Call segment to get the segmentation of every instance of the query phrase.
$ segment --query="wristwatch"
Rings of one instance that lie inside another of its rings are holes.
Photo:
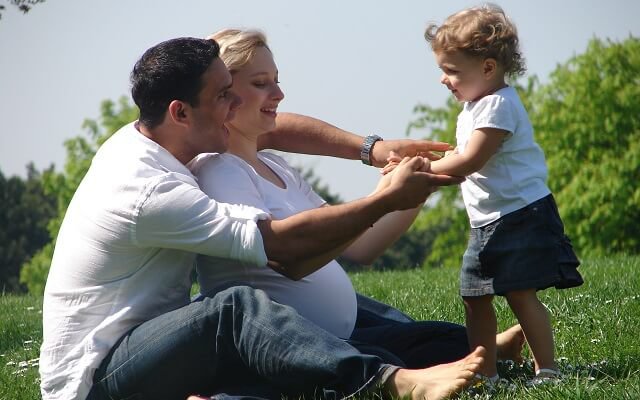
[[[372,165],[371,158],[371,152],[375,143],[383,140],[380,136],[373,134],[375,135],[370,135],[366,136],[362,145],[360,153],[360,158],[363,164],[368,165]]]

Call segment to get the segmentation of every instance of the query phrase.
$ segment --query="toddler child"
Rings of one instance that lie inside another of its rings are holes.
[[[456,134],[457,146],[450,154],[430,165],[434,173],[467,176],[461,187],[464,203],[471,223],[471,236],[463,258],[460,276],[460,293],[464,302],[470,349],[480,345],[488,349],[482,375],[493,384],[497,379],[495,336],[497,327],[496,317],[492,302],[494,295],[504,296],[522,328],[534,359],[537,382],[558,378],[559,374],[554,358],[554,340],[549,316],[536,291],[554,286],[559,289],[580,286],[583,281],[577,269],[579,262],[566,235],[553,197],[546,183],[547,171],[543,152],[534,140],[531,123],[515,89],[506,84],[506,78],[521,75],[525,70],[524,61],[520,53],[516,28],[500,7],[491,4],[463,10],[447,18],[441,26],[429,25],[424,36],[430,44],[442,73],[441,81],[464,106],[458,117]]]

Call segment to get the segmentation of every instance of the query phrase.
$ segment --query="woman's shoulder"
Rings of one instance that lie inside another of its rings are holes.
[[[197,156],[191,161],[187,165],[190,171],[196,176],[206,172],[214,171],[222,169],[235,168],[239,168],[245,169],[249,165],[241,158],[229,153],[204,153]]]
[[[197,179],[201,187],[214,184],[227,183],[236,183],[247,182],[248,180],[255,181],[255,172],[252,167],[241,158],[229,153],[212,153],[199,155],[187,165]]]
[[[259,156],[264,160],[271,161],[269,162],[274,163],[281,167],[285,169],[293,169],[284,158],[274,153],[267,151],[261,151],[257,153],[259,154]]]

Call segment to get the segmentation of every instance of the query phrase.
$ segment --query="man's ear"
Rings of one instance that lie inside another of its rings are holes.
[[[170,117],[173,122],[180,125],[189,124],[189,105],[182,101],[174,100],[169,103],[168,112]]]
[[[495,59],[491,58],[488,58],[484,60],[483,65],[483,72],[485,79],[489,80],[493,78],[497,71],[497,63]]]

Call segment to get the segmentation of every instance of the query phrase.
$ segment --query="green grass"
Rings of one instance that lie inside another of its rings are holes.
[[[585,283],[583,287],[560,291],[552,289],[540,292],[540,296],[551,312],[555,332],[557,356],[566,378],[561,384],[553,386],[526,388],[523,383],[532,373],[530,363],[516,367],[501,366],[501,373],[512,382],[512,387],[500,389],[491,399],[640,399],[640,257],[619,256],[585,261],[581,268]],[[41,341],[41,315],[42,299],[28,296],[0,295],[0,400],[39,399],[37,364],[38,351]],[[399,308],[418,319],[438,319],[463,323],[463,309],[457,294],[457,270],[448,269],[389,272],[362,272],[351,275],[357,290]],[[500,329],[513,325],[515,320],[503,299],[495,299]],[[474,397],[466,393],[461,395],[461,399],[488,398],[487,394]]]
[[[39,348],[41,344],[42,330],[42,297],[4,295],[0,297],[0,400],[40,399],[38,368],[37,360],[39,356]]]
[[[560,385],[547,387],[525,388],[524,381],[533,375],[530,359],[523,367],[508,368],[503,365],[499,371],[511,381],[513,387],[500,389],[491,399],[640,399],[640,276],[640,257],[619,256],[583,262],[580,268],[586,283],[578,288],[563,290],[551,289],[539,292],[540,299],[548,308],[552,316],[556,345],[556,357],[566,378]],[[352,279],[357,290],[395,306],[417,319],[441,319],[464,324],[464,313],[462,304],[457,294],[458,271],[452,269],[353,274]],[[517,323],[503,298],[496,298],[495,304],[500,331]],[[463,394],[460,399],[479,398]]]

